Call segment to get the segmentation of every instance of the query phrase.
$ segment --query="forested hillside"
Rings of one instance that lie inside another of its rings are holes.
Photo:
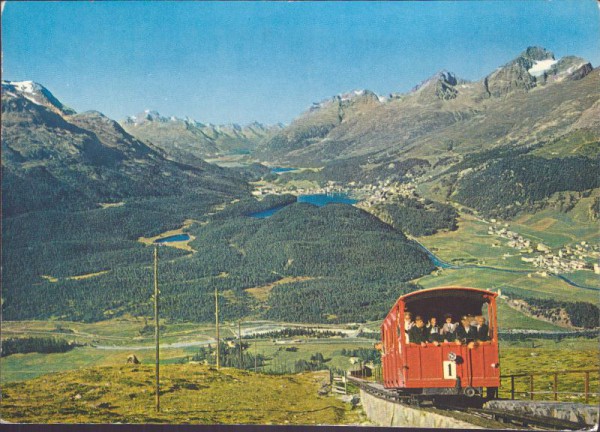
[[[414,236],[422,236],[431,235],[441,230],[456,230],[458,213],[451,205],[425,200],[421,201],[411,198],[400,198],[398,202],[378,205],[373,211],[376,214],[383,220],[388,221],[391,225],[404,232]]]
[[[223,296],[221,308],[223,319],[237,319],[251,314],[294,321],[356,321],[383,316],[392,300],[410,288],[403,283],[435,269],[427,256],[402,234],[364,211],[345,205],[330,205],[320,208],[307,204],[291,204],[267,220],[244,216],[208,218],[209,224],[192,225],[188,232],[196,238],[189,244],[196,252],[190,253],[168,247],[160,247],[160,275],[163,315],[171,320],[210,321],[213,316],[214,291],[217,287]],[[5,244],[13,253],[4,255],[4,317],[9,320],[58,317],[71,320],[95,321],[123,314],[151,315],[152,250],[135,241],[138,236],[157,234],[154,229],[159,222],[164,229],[176,227],[176,217],[169,216],[176,209],[178,215],[193,216],[200,208],[190,201],[187,205],[157,200],[134,203],[108,209],[74,213],[47,212],[6,219],[4,229],[11,234]],[[287,277],[296,278],[294,283],[277,285],[267,296],[266,302],[245,290],[266,285]]]
[[[453,198],[492,217],[510,218],[522,211],[530,209],[538,202],[550,198],[555,192],[574,191],[580,192],[600,187],[600,178],[598,174],[600,166],[600,159],[592,159],[584,157],[571,157],[559,159],[549,159],[527,155],[527,156],[509,157],[489,162],[479,169],[464,173],[458,182],[457,189]]]

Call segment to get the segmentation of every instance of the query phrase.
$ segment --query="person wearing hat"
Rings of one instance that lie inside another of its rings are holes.
[[[489,341],[490,340],[489,333],[489,328],[487,324],[486,323],[486,319],[481,315],[477,315],[475,318],[477,323],[475,328],[476,328],[477,335],[476,339],[481,342]]]
[[[470,325],[470,317],[466,316],[461,316],[461,321],[460,325],[456,329],[456,345],[467,344],[469,349],[474,347],[474,342],[477,338],[477,333],[476,328]]]
[[[437,323],[437,318],[434,316],[430,318],[426,328],[427,341],[438,347],[441,341],[442,341],[442,337],[440,333],[440,329]]]
[[[414,326],[412,326],[408,333],[409,337],[409,342],[419,344],[422,346],[426,346],[427,338],[426,331],[423,320],[421,316],[416,316],[415,319]]]
[[[405,311],[404,316],[404,323],[405,337],[406,343],[409,343],[409,334],[410,330],[415,324],[412,320],[412,313],[408,311]]]
[[[456,340],[455,331],[458,323],[453,323],[453,318],[451,314],[447,314],[443,317],[445,318],[445,322],[440,330],[440,334],[444,342],[452,342]]]

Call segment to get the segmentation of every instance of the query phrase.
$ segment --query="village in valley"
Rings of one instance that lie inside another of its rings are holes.
[[[584,240],[572,246],[565,246],[555,252],[548,246],[542,243],[535,243],[516,232],[512,231],[507,228],[508,224],[499,224],[494,218],[490,221],[492,224],[488,229],[488,234],[502,238],[507,239],[506,246],[519,250],[522,253],[521,260],[525,262],[530,263],[535,267],[540,269],[538,273],[542,276],[547,276],[549,272],[554,274],[569,273],[575,271],[588,269],[593,270],[595,274],[600,274],[600,268],[597,261],[600,257],[600,245],[591,245]]]

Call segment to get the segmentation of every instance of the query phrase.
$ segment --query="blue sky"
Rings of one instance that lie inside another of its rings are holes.
[[[2,18],[3,80],[33,80],[46,86],[64,103],[79,111],[95,109],[117,120],[150,108],[164,115],[189,116],[203,122],[244,124],[255,120],[266,123],[289,122],[314,102],[349,90],[366,88],[384,95],[394,92],[405,92],[440,69],[447,69],[466,79],[476,80],[515,57],[528,46],[537,45],[553,51],[557,57],[573,54],[586,58],[596,67],[600,62],[599,8],[594,0],[530,1],[395,2],[101,2],[7,2]]]

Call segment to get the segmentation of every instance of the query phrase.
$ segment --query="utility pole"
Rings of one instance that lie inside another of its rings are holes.
[[[216,366],[218,370],[220,367],[220,350],[219,325],[219,321],[218,298],[218,288],[219,287],[215,286],[215,307],[216,329],[216,337],[217,341],[216,348]]]
[[[254,361],[254,371],[256,374],[257,370],[257,361],[258,357],[257,344],[256,340],[257,340],[256,334],[255,332],[254,347],[254,354],[255,358]]]
[[[155,325],[155,341],[156,345],[155,362],[156,384],[155,394],[156,402],[156,411],[160,413],[160,398],[159,375],[159,307],[158,270],[158,245],[155,244],[154,249],[154,303]]]
[[[238,323],[238,335],[239,355],[239,369],[243,369],[242,356],[242,349],[241,330],[241,320],[239,320]]]

